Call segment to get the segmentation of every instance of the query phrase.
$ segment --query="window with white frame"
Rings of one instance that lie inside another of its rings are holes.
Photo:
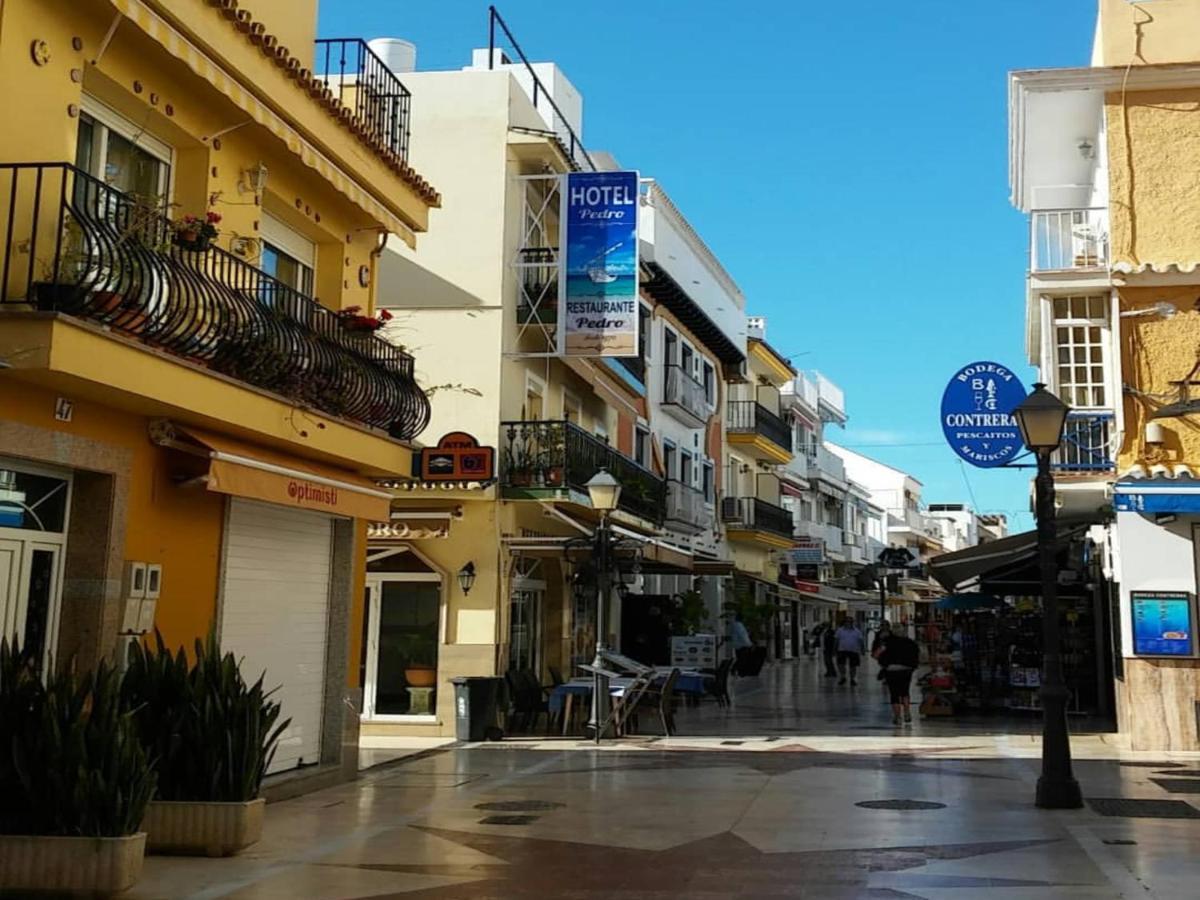
[[[635,427],[634,440],[634,455],[637,462],[644,467],[649,467],[649,451],[650,433],[647,428],[639,424]]]
[[[665,474],[668,479],[673,479],[677,478],[677,469],[676,446],[673,442],[664,439],[663,446],[663,459]]]
[[[691,453],[686,451],[681,450],[679,454],[679,467],[678,480],[682,483],[689,486],[693,486],[693,457]]]
[[[262,248],[260,259],[260,268],[286,286],[308,296],[312,295],[316,250],[314,243],[269,214],[263,213],[260,225]]]
[[[1054,355],[1055,363],[1056,391],[1061,399],[1073,407],[1092,408],[1109,406],[1109,401],[1106,380],[1108,349],[1108,298],[1103,295],[1078,295],[1052,298]]]
[[[165,205],[168,200],[172,147],[148,134],[144,128],[127,119],[98,100],[86,94],[82,98],[76,149],[76,166],[88,174],[125,193],[134,195],[145,201],[159,202]]]

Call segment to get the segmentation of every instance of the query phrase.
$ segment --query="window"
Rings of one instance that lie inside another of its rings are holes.
[[[580,424],[582,420],[582,404],[579,398],[564,388],[562,406],[564,420]]]
[[[694,377],[694,351],[687,343],[682,343],[680,349],[680,367],[684,373],[690,377]]]
[[[692,486],[694,482],[693,475],[693,457],[691,453],[686,451],[680,451],[679,456],[679,471],[678,480],[685,485]]]
[[[649,444],[649,430],[639,425],[635,427],[634,440],[634,455],[637,462],[644,467],[649,467],[649,460],[648,456]]]
[[[1105,374],[1106,370],[1108,325],[1107,306],[1109,301],[1104,295],[1058,297],[1052,298],[1054,329],[1056,388],[1061,399],[1073,407],[1106,407],[1108,403]]]
[[[531,376],[527,376],[526,383],[526,396],[522,418],[529,421],[540,421],[543,417],[543,412],[545,387],[541,382]]]
[[[261,221],[262,250],[259,264],[261,269],[286,286],[307,296],[312,294],[315,263],[315,244],[270,215],[264,214]]]
[[[93,98],[84,94],[77,138],[76,165],[85,172],[123,192],[136,195],[144,199],[155,198],[165,203],[169,189],[169,178],[172,155],[170,146],[146,134],[144,130]]]
[[[703,381],[706,403],[711,407],[715,406],[716,402],[715,389],[715,372],[714,367],[707,361],[703,361]]]
[[[710,460],[705,460],[702,465],[702,488],[705,501],[710,504],[714,502],[714,463]]]
[[[663,365],[668,366],[674,364],[676,360],[678,337],[675,332],[668,328],[664,328],[664,344]]]
[[[674,443],[664,440],[663,445],[664,468],[667,479],[673,479],[677,477],[677,472],[676,447]]]

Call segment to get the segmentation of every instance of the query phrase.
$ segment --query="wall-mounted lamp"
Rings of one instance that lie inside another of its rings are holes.
[[[474,563],[469,561],[457,572],[457,577],[464,596],[468,595],[471,588],[474,584],[476,579],[476,573]]]
[[[1173,317],[1178,311],[1177,307],[1173,304],[1165,300],[1161,300],[1148,307],[1138,309],[1123,311],[1119,314],[1121,318],[1127,318],[1157,316],[1166,319]]]
[[[1095,146],[1087,137],[1079,140],[1077,147],[1082,158],[1087,159],[1093,159],[1095,156]]]

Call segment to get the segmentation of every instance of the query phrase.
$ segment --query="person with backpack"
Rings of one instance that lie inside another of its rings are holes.
[[[878,657],[890,695],[894,725],[907,724],[912,723],[910,691],[913,674],[919,665],[920,653],[917,643],[899,631],[892,631],[882,645],[882,649]]]

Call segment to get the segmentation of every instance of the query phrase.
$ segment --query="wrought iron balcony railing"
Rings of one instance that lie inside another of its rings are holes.
[[[314,63],[315,79],[335,95],[342,106],[359,125],[403,159],[407,157],[410,135],[411,95],[399,79],[363,40],[357,38],[317,40]]]
[[[780,416],[755,401],[729,401],[727,428],[728,433],[740,433],[759,434],[785,450],[792,452],[792,433]]]
[[[683,531],[701,531],[711,524],[712,516],[706,507],[703,491],[674,479],[669,479],[667,483],[666,502],[666,521],[674,525],[682,526]]]
[[[1051,458],[1052,470],[1061,473],[1109,472],[1115,469],[1114,449],[1112,444],[1115,433],[1115,417],[1112,411],[1100,411],[1092,412],[1072,411],[1068,416],[1061,445]]]
[[[568,488],[586,494],[586,484],[602,467],[623,484],[618,506],[623,510],[655,523],[662,523],[666,498],[666,481],[601,440],[569,421],[511,421],[502,423],[501,484],[502,488],[519,490]]]
[[[414,379],[414,358],[368,330],[356,330],[353,323],[227,251],[181,240],[174,224],[162,214],[162,205],[120,192],[66,163],[0,164],[0,232],[5,238],[0,265],[0,308],[22,307],[62,313],[96,323],[230,377],[279,394],[293,402],[382,429],[401,439],[413,439],[429,421],[430,403]]]
[[[790,511],[757,497],[747,498],[725,497],[722,502],[722,519],[732,527],[766,532],[788,538],[793,538],[795,534],[793,517]]]
[[[667,408],[682,411],[685,415],[685,423],[701,425],[708,419],[709,411],[704,385],[677,364],[671,364],[666,367],[664,389],[664,404]]]

